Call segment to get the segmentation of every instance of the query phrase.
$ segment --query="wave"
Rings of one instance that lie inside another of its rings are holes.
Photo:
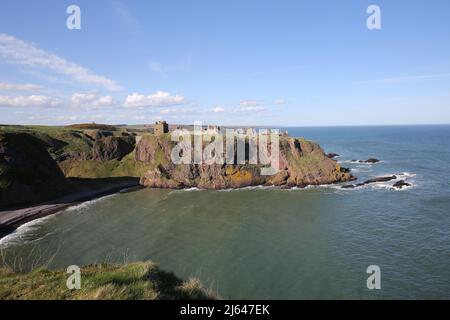
[[[338,163],[341,164],[343,163],[348,164],[356,164],[364,166],[370,166],[385,163],[387,163],[387,161],[381,160],[377,162],[373,163],[361,162],[358,161],[360,160],[339,160]]]
[[[353,168],[350,168],[351,172],[354,173],[367,173],[372,171],[372,168],[371,170],[370,166],[363,165],[359,165]]]
[[[253,190],[259,190],[278,189],[282,189],[278,187],[273,185],[268,186],[258,185],[256,186],[249,186],[238,188],[230,188],[215,190],[218,192],[229,192],[236,191]]]
[[[143,188],[140,186],[130,186],[132,187],[127,187],[120,190],[119,189],[119,193],[128,193],[126,192],[137,190]]]
[[[381,182],[376,182],[370,183],[360,186],[353,188],[341,188],[342,184],[337,185],[337,189],[347,192],[370,189],[375,190],[383,189],[395,191],[402,191],[417,187],[417,185],[413,179],[416,175],[415,173],[405,172],[395,173],[382,174],[378,176],[396,176],[396,179],[384,182],[380,181]],[[394,187],[394,184],[402,180],[409,184],[408,186],[402,186],[402,188]]]
[[[65,209],[63,212],[78,211],[91,207],[93,205],[108,199],[116,196],[118,194],[110,194],[112,195],[107,195],[99,198],[83,202],[82,203],[71,206]]]
[[[416,174],[415,173],[403,172],[401,173],[394,174],[398,177],[400,177],[400,179],[405,178],[403,179],[412,178],[416,176]]]
[[[45,223],[49,220],[55,217],[54,215],[50,215],[45,217],[39,218],[26,223],[20,226],[13,232],[0,239],[0,248],[5,248],[16,243],[27,241],[25,235],[27,235],[38,229],[41,225]],[[38,240],[43,238],[51,233],[45,235],[38,239],[33,239],[33,241]]]
[[[202,190],[196,187],[190,187],[192,188],[183,189],[183,191],[188,192],[197,191]]]
[[[197,191],[201,191],[204,189],[200,189],[196,187],[190,187],[192,188],[179,189],[171,190],[168,194],[168,195],[177,194],[175,193],[190,192]]]

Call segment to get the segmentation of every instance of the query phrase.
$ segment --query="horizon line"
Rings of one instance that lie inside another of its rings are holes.
[[[263,128],[261,127],[270,128],[304,128],[302,127],[311,128],[316,128],[339,127],[386,127],[417,126],[449,126],[450,123],[422,123],[400,124],[343,124],[321,125],[253,125],[242,125],[236,124],[230,125],[226,125],[214,123],[205,123],[201,125],[215,125],[225,127],[245,127]],[[44,126],[65,127],[80,124],[94,124],[99,125],[122,126],[153,126],[154,123],[129,124],[123,123],[108,123],[86,122],[78,122],[80,123],[60,124],[29,124],[7,123],[0,123],[0,126]],[[194,123],[187,124],[181,123],[167,123],[171,126],[177,125],[188,126],[193,126]]]

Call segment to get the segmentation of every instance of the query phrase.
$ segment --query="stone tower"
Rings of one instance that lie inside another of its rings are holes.
[[[155,135],[159,135],[170,132],[169,131],[169,127],[166,121],[156,121],[154,127],[154,133]]]

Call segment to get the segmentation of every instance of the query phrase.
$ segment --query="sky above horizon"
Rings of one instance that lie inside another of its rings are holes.
[[[225,125],[268,125],[291,126],[422,124],[450,124],[450,4],[448,0],[424,1],[341,0],[337,1],[177,0],[126,1],[122,0],[70,1],[0,1],[0,124],[65,124],[87,122],[118,124],[144,124],[163,119],[171,123],[191,124],[195,121]],[[66,27],[67,7],[74,4],[81,8],[81,30],[70,30]],[[381,30],[369,30],[366,25],[367,9],[373,3],[381,8]]]

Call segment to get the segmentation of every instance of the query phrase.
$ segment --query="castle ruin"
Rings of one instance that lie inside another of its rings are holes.
[[[169,127],[167,122],[165,121],[156,121],[154,127],[154,134],[157,135],[161,135],[169,132]]]

